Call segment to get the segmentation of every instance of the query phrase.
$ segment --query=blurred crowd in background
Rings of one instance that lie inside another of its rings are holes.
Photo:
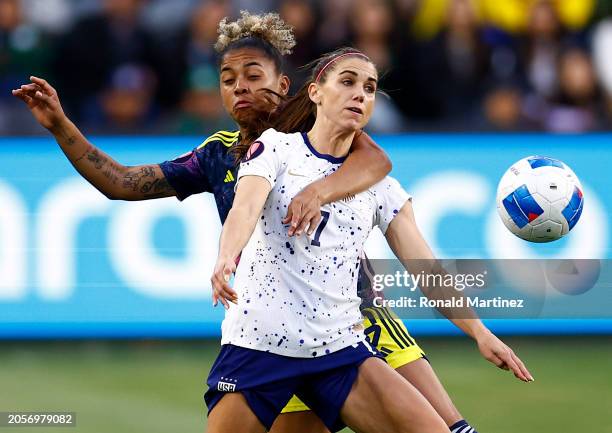
[[[241,9],[257,12],[276,11],[294,28],[298,43],[287,64],[294,91],[306,76],[298,67],[339,46],[352,45],[368,54],[381,71],[381,94],[369,129],[373,132],[430,131],[529,131],[582,132],[612,129],[612,17],[612,0],[180,0],[0,0],[0,135],[36,135],[44,133],[21,102],[11,95],[11,90],[28,81],[30,74],[44,77],[58,90],[65,112],[88,134],[206,134],[218,129],[233,129],[232,121],[224,114],[218,92],[217,62],[213,48],[218,23],[224,16],[235,17]]]

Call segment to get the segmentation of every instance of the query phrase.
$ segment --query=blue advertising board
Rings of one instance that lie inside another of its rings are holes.
[[[221,227],[212,197],[206,194],[189,198],[182,203],[173,198],[136,202],[110,201],[77,174],[52,139],[5,139],[0,141],[0,338],[211,337],[219,335],[223,309],[211,307],[210,282]],[[607,207],[612,203],[612,173],[609,167],[612,158],[611,135],[405,135],[376,137],[394,162],[393,175],[413,196],[417,223],[437,256],[447,258],[611,258],[610,219]],[[510,165],[523,157],[536,154],[557,158],[570,165],[584,186],[585,205],[581,220],[566,238],[547,244],[530,244],[515,237],[502,226],[496,211],[495,200],[497,182]],[[94,143],[124,165],[162,162],[188,151],[200,142],[195,137],[137,138],[93,138]],[[533,320],[490,321],[489,325],[499,332],[513,334],[550,333],[612,333],[612,320]],[[446,320],[409,320],[408,327],[416,334],[445,334],[457,332]],[[366,247],[369,256],[379,258],[391,257],[381,233],[373,233]]]

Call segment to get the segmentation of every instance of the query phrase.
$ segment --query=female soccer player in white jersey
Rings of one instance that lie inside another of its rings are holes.
[[[283,72],[281,56],[294,44],[291,30],[275,14],[255,15],[245,13],[236,21],[223,21],[220,26],[219,47],[220,54],[221,92],[226,110],[238,123],[240,130],[232,133],[221,131],[212,135],[186,157],[151,165],[124,166],[88,141],[63,113],[57,92],[44,80],[33,77],[32,82],[12,92],[26,103],[38,121],[51,132],[66,155],[81,174],[110,199],[142,200],[176,195],[180,199],[199,192],[211,192],[215,195],[221,219],[225,219],[233,198],[233,182],[224,182],[230,170],[234,179],[236,175],[233,158],[228,151],[238,146],[244,137],[253,136],[250,131],[258,116],[268,117],[265,112],[258,113],[253,106],[237,107],[239,100],[257,101],[261,88],[268,88],[280,94],[286,93],[288,82]],[[376,309],[366,320],[367,328],[378,327],[381,331],[377,347],[390,353],[386,358],[389,364],[414,385],[430,402],[449,426],[463,426],[465,422],[451,401],[419,347],[400,321],[388,316],[384,309]],[[314,188],[308,187],[295,197],[289,209],[297,226],[289,232],[302,232],[307,222],[318,221],[312,214],[312,209],[318,210],[323,195],[326,201],[366,187],[377,178],[385,163],[374,147],[361,144],[357,150],[357,141],[341,171],[343,176],[328,176]],[[288,414],[278,418],[272,431],[276,433],[322,432],[326,430],[316,417],[307,412],[307,407],[295,399],[282,411]],[[489,343],[478,343],[484,356],[503,366],[509,364],[509,353],[501,343],[490,339]],[[362,164],[370,160],[368,170],[359,169],[356,177],[355,164]]]
[[[287,239],[282,213],[293,195],[307,184],[336,170],[346,156],[355,133],[367,123],[373,109],[377,82],[376,69],[366,56],[348,48],[326,56],[315,67],[312,81],[284,108],[277,123],[280,130],[294,130],[304,127],[313,113],[315,119],[308,133],[285,134],[271,128],[251,145],[241,165],[235,200],[223,229],[218,260],[212,280],[216,296],[239,301],[227,311],[223,326],[222,349],[209,375],[206,399],[210,412],[209,431],[230,432],[241,426],[241,431],[262,431],[269,427],[293,393],[298,394],[332,431],[344,422],[358,431],[449,431],[446,425],[420,393],[374,356],[364,339],[355,287],[361,251],[374,222],[384,232],[395,253],[404,258],[431,258],[431,252],[416,229],[409,197],[396,181],[389,178],[348,200],[325,206],[322,211],[323,219],[312,236]],[[479,320],[454,321],[477,340],[491,335]],[[235,258],[242,252],[232,291],[228,284],[229,276],[236,270]],[[461,431],[472,431],[464,423]],[[523,365],[515,356],[511,362]]]

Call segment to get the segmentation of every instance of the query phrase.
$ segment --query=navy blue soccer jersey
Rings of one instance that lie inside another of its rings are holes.
[[[232,206],[234,195],[234,189],[238,167],[233,156],[229,153],[230,147],[239,141],[239,131],[232,132],[224,131],[219,131],[207,138],[203,143],[193,150],[173,160],[163,162],[159,165],[168,182],[176,190],[178,200],[183,200],[193,194],[208,192],[213,194],[216,202],[218,213],[223,224]]]

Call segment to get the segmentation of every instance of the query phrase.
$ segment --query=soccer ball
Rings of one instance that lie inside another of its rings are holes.
[[[530,242],[548,242],[556,240],[567,234],[577,223],[581,215],[584,201],[581,184],[575,174],[567,165],[560,161],[552,158],[540,156],[529,156],[518,161],[509,168],[500,180],[497,191],[497,210],[505,226],[515,235]]]

